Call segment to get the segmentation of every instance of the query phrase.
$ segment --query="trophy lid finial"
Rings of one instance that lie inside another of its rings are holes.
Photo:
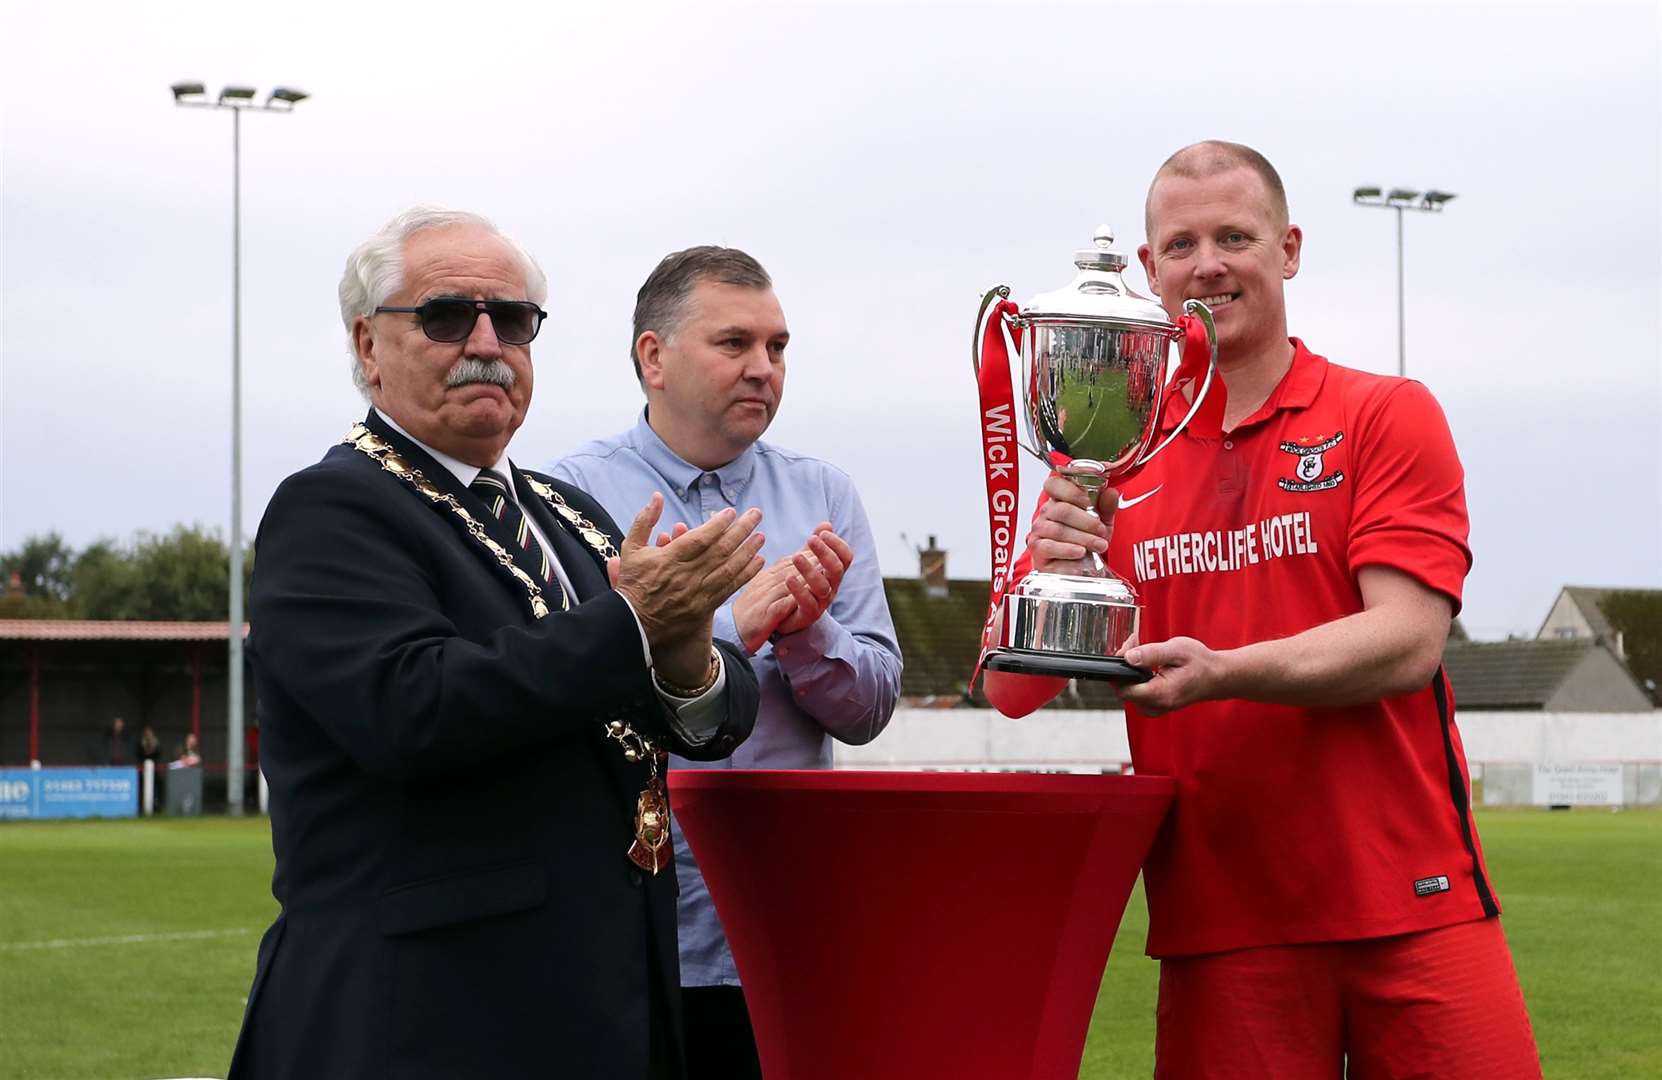
[[[1112,271],[1124,270],[1128,262],[1125,256],[1113,251],[1114,235],[1112,227],[1105,223],[1097,227],[1093,235],[1093,248],[1076,251],[1074,260],[1076,267],[1082,270],[1094,269]]]
[[[1159,303],[1138,294],[1127,286],[1121,275],[1128,264],[1127,257],[1113,250],[1114,231],[1108,224],[1096,227],[1090,248],[1074,251],[1074,261],[1078,275],[1064,287],[1035,296],[1023,310],[1023,316],[1040,322],[1053,319],[1075,324],[1082,322],[1107,326],[1134,326],[1169,331],[1174,324]]]

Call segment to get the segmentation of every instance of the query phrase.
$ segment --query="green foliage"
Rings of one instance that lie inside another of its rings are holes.
[[[9,583],[14,574],[19,575],[25,596],[39,600],[66,601],[71,593],[71,574],[75,555],[57,532],[50,532],[43,535],[29,537],[17,551],[0,554],[0,584]]]
[[[30,596],[22,592],[12,593],[0,593],[0,619],[41,618],[67,618],[72,616],[70,605],[65,601],[47,597]]]
[[[165,534],[138,533],[129,545],[101,538],[76,555],[56,534],[28,538],[18,551],[0,555],[0,567],[26,567],[24,595],[0,598],[0,617],[211,621],[225,619],[228,606],[229,551],[217,531],[181,524]],[[244,596],[252,569],[252,546],[244,558]],[[28,582],[39,581],[38,590]]]
[[[138,581],[131,560],[111,540],[99,540],[84,551],[75,563],[73,597],[77,614],[87,618],[104,619],[125,619],[138,617],[127,612],[137,608]]]
[[[1662,590],[1621,590],[1606,594],[1599,607],[1613,629],[1621,634],[1628,666],[1643,684],[1648,680],[1651,694],[1654,698],[1662,686]]]
[[[166,536],[141,535],[132,548],[131,561],[137,586],[137,604],[133,614],[101,617],[207,620],[225,617],[228,605],[229,552],[225,544],[217,535],[203,533],[200,529],[177,526]]]
[[[0,830],[0,988],[0,1073],[44,1079],[102,1076],[222,1076],[230,1060],[253,971],[258,938],[277,911],[269,892],[272,864],[269,823],[263,818],[7,823]],[[1655,974],[1662,948],[1662,812],[1509,809],[1480,812],[1479,824],[1492,876],[1505,907],[1504,922],[1548,1077],[1595,1080],[1662,1075],[1662,986]],[[1097,998],[1080,1075],[1090,1080],[1151,1075],[1157,964],[1141,955],[1146,919],[1140,888],[1131,899]]]

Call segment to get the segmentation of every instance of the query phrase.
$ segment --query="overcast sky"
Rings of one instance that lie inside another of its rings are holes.
[[[1466,468],[1475,558],[1463,619],[1475,637],[1534,632],[1561,584],[1662,586],[1662,209],[1662,24],[1656,3],[1519,5],[845,4],[840,5],[297,3],[278,4],[27,4],[7,12],[0,160],[0,548],[55,528],[74,545],[192,522],[225,529],[229,519],[231,117],[173,106],[167,85],[180,79],[302,87],[315,96],[291,114],[243,117],[244,528],[251,535],[277,482],[320,456],[365,409],[351,385],[334,292],[346,253],[398,209],[420,200],[482,211],[528,245],[550,274],[552,319],[535,346],[537,396],[510,454],[530,467],[633,422],[642,402],[626,359],[633,294],[661,254],[699,242],[743,246],[770,268],[793,332],[786,396],[768,439],[839,463],[861,487],[888,575],[915,572],[914,547],[937,535],[955,577],[985,576],[989,560],[969,340],[980,293],[1004,280],[1021,299],[1066,283],[1071,252],[1108,221],[1133,252],[1148,178],[1175,148],[1208,136],[1251,143],[1278,165],[1305,242],[1302,270],[1289,287],[1290,329],[1331,360],[1378,372],[1396,369],[1394,214],[1351,205],[1359,184],[1456,191],[1446,214],[1407,216],[1407,365],[1444,403]],[[1043,476],[1035,464],[1022,480],[1029,502]]]

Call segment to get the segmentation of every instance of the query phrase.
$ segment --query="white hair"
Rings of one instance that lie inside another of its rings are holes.
[[[481,227],[504,240],[520,259],[529,300],[541,306],[547,298],[547,277],[525,247],[499,230],[495,224],[479,214],[420,204],[399,213],[349,255],[338,290],[342,318],[347,334],[353,382],[367,399],[370,393],[357,352],[354,329],[358,316],[368,317],[403,285],[405,243],[418,231],[464,224]]]

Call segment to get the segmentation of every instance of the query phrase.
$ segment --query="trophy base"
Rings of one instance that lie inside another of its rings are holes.
[[[1085,657],[1000,650],[990,653],[984,665],[989,670],[1035,675],[1104,681],[1127,685],[1137,684],[1149,681],[1154,676],[1151,671],[1133,665],[1118,657]]]
[[[995,640],[997,644],[985,665],[992,670],[1133,684],[1149,681],[1153,673],[1128,663],[1122,656],[1138,631],[1139,615],[1135,594],[1129,584],[1111,575],[1096,576],[1041,573],[1027,574],[1004,598]]]

